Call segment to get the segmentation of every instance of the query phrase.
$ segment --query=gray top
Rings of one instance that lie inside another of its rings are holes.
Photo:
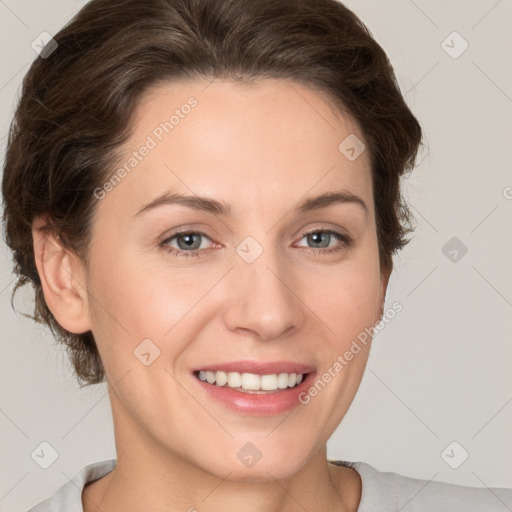
[[[411,478],[392,472],[382,472],[363,462],[329,461],[335,464],[353,468],[360,474],[362,481],[362,492],[361,499],[357,512],[510,512],[512,508],[512,489],[504,488],[477,488]],[[59,488],[52,497],[31,508],[28,512],[83,512],[81,497],[84,486],[106,475],[115,467],[116,460],[112,459],[87,465],[76,474],[73,479]]]

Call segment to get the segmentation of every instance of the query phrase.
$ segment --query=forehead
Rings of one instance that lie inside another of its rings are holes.
[[[135,208],[167,190],[206,196],[223,200],[234,206],[276,207],[286,201],[295,202],[308,195],[343,188],[364,198],[369,208],[373,208],[370,165],[368,151],[363,151],[357,159],[349,158],[353,153],[346,153],[347,146],[358,144],[357,153],[363,146],[364,136],[355,122],[334,109],[325,97],[303,85],[283,80],[269,79],[247,84],[217,79],[212,81],[175,82],[151,88],[141,97],[132,119],[132,136],[121,149],[118,167],[123,166],[128,170],[120,183],[108,195],[108,201]]]

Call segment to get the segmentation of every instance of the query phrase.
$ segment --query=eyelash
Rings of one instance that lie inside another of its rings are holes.
[[[301,239],[309,235],[320,233],[324,233],[332,235],[342,243],[334,248],[321,249],[323,248],[304,248],[307,252],[316,256],[320,256],[329,253],[337,252],[349,247],[352,243],[352,238],[332,230],[326,229],[317,229],[303,234]],[[182,231],[174,234],[162,241],[159,246],[176,257],[200,257],[206,255],[206,250],[197,250],[185,251],[176,249],[168,245],[175,237],[186,235],[200,235],[210,239],[206,234],[198,231]]]

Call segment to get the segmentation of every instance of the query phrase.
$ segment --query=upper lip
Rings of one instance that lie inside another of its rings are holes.
[[[286,373],[304,374],[313,372],[314,368],[310,365],[300,363],[285,361],[276,361],[272,362],[256,361],[242,360],[244,361],[235,361],[213,364],[208,364],[195,368],[194,372],[202,370],[215,372],[218,371],[230,372],[249,373],[260,375]]]

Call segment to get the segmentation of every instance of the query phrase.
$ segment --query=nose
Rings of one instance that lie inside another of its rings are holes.
[[[231,331],[241,334],[250,335],[264,341],[276,339],[289,334],[302,326],[304,320],[303,305],[297,292],[298,283],[293,278],[288,264],[271,255],[269,250],[265,250],[254,262],[250,263],[238,259],[230,276],[229,291],[229,299],[225,307],[223,316],[226,327]]]

